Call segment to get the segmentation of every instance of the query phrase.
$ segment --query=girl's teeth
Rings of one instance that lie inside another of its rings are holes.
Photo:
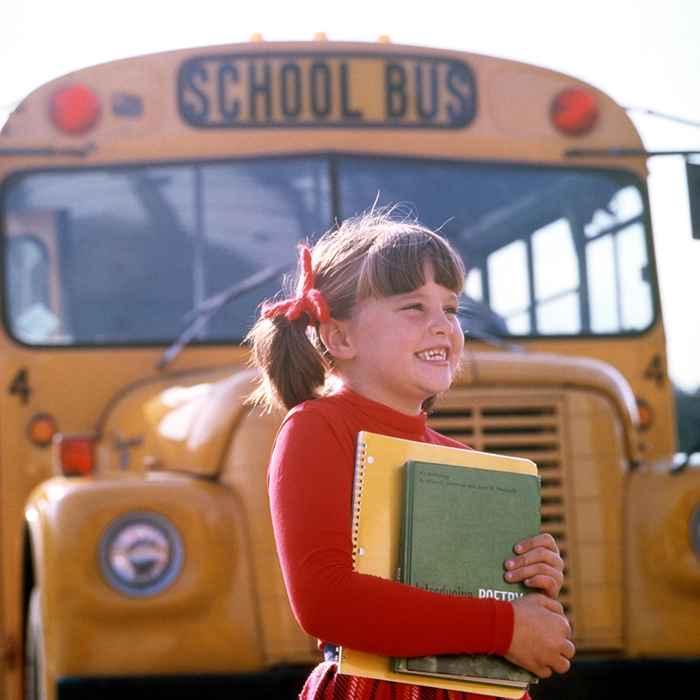
[[[436,350],[434,351],[429,351],[418,353],[418,357],[425,360],[446,360],[446,352],[443,350]]]

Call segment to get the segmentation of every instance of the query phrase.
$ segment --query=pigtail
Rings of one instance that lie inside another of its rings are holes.
[[[327,370],[326,364],[321,354],[307,334],[308,320],[306,315],[291,321],[282,314],[271,318],[260,317],[245,339],[252,347],[251,364],[261,370],[261,377],[259,385],[249,398],[248,402],[262,407],[267,410],[278,408],[290,409],[299,403],[318,397],[320,391],[325,385]]]
[[[299,273],[296,296],[276,301],[267,301],[262,304],[260,317],[246,338],[252,347],[251,364],[261,370],[262,376],[259,386],[248,401],[270,410],[277,407],[290,409],[300,403],[317,397],[325,384],[328,367],[322,355],[322,345],[319,339],[317,346],[310,337],[318,338],[318,334],[313,332],[321,322],[330,320],[330,311],[326,298],[316,287],[311,252],[308,246],[301,244],[299,248]]]

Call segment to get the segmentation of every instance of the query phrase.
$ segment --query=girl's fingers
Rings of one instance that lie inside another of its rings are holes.
[[[540,590],[550,597],[556,599],[558,596],[561,589],[561,583],[557,582],[557,580],[551,577],[542,575],[540,575],[526,579],[524,582],[527,587]]]
[[[553,670],[560,674],[566,673],[570,668],[571,665],[569,660],[565,656],[560,656],[553,668]]]
[[[523,554],[535,548],[542,547],[559,554],[559,549],[553,536],[548,533],[542,533],[515,544],[514,551],[519,554]]]
[[[560,674],[565,673],[570,669],[571,661],[575,654],[575,646],[571,641],[567,639],[561,651],[561,655],[557,663],[553,666],[553,670]]]
[[[510,571],[505,574],[505,580],[510,583],[514,583],[522,581],[527,587],[541,590],[547,594],[550,598],[557,598],[563,584],[563,573],[558,569],[539,564],[534,566],[525,567],[515,571]]]
[[[570,626],[568,620],[564,616],[564,611],[563,606],[560,601],[546,597],[541,597],[542,603],[545,608],[562,616],[564,619],[565,626],[570,630]],[[570,636],[568,633],[566,637]],[[539,595],[537,594],[531,594],[534,595]]]
[[[505,561],[505,568],[510,571],[514,571],[520,568],[541,563],[546,564],[556,569],[563,570],[564,566],[563,560],[558,553],[543,547],[538,547],[525,553]]]
[[[551,677],[553,672],[551,668],[543,666],[536,670],[535,672],[538,677],[542,679],[546,679]]]
[[[527,580],[540,575],[547,576],[562,584],[563,582],[563,573],[560,569],[543,564],[537,564],[506,572],[505,576],[505,580],[509,582],[518,582]]]
[[[504,565],[507,571],[504,577],[507,582],[524,582],[528,587],[541,590],[550,598],[555,598],[559,595],[563,582],[564,562],[560,555],[555,539],[549,533],[542,533],[518,543],[514,548],[518,555],[506,561]]]

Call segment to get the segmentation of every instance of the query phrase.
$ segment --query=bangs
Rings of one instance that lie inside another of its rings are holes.
[[[407,225],[408,230],[394,231],[390,234],[375,241],[368,251],[358,279],[357,300],[370,297],[380,298],[411,292],[425,284],[425,263],[432,265],[435,282],[459,295],[463,292],[465,276],[464,266],[459,256],[445,239],[422,227]]]

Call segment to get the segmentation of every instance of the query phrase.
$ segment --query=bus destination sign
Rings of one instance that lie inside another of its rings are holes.
[[[221,54],[190,58],[180,66],[177,87],[179,112],[184,121],[196,128],[263,128],[267,127],[348,128],[419,128],[460,129],[469,125],[476,113],[477,95],[473,72],[465,61],[412,55],[310,54]]]

